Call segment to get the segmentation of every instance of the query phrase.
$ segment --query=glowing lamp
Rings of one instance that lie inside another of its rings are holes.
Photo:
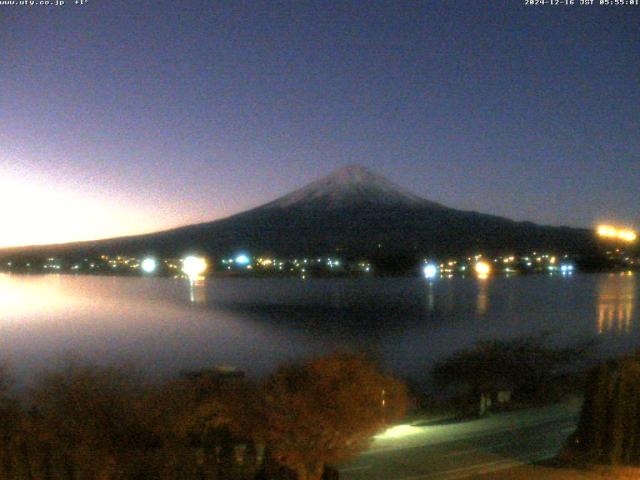
[[[249,257],[245,254],[240,254],[235,258],[235,262],[240,265],[246,265],[250,263],[250,261]]]
[[[190,278],[196,278],[200,275],[204,273],[208,267],[206,259],[202,257],[192,256],[187,256],[183,261],[182,271]]]
[[[423,433],[424,430],[422,428],[411,425],[406,424],[404,425],[399,425],[392,427],[381,433],[375,436],[376,439],[395,439],[402,438]]]
[[[141,266],[142,270],[146,273],[153,273],[157,268],[157,263],[155,259],[150,257],[147,257],[142,261]]]
[[[613,226],[609,225],[599,225],[596,231],[598,236],[605,238],[611,239],[618,240],[631,243],[637,241],[637,234],[635,231],[628,229],[619,229]]]
[[[491,272],[491,266],[488,262],[480,261],[476,263],[475,267],[475,271],[478,276],[482,278],[483,277],[487,277]]]
[[[617,230],[612,226],[606,225],[602,225],[597,228],[597,234],[602,237],[615,237],[617,234]]]
[[[428,264],[424,266],[423,270],[423,274],[426,279],[432,279],[436,277],[438,273],[438,268],[436,265],[432,264]]]
[[[574,270],[574,266],[571,264],[562,264],[560,267],[560,269],[563,274],[572,273]]]

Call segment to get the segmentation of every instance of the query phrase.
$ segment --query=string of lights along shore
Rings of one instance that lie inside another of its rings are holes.
[[[45,273],[61,273],[65,271],[72,273],[138,273],[144,275],[170,275],[176,277],[182,276],[193,281],[218,273],[264,274],[269,273],[296,275],[304,279],[318,273],[371,275],[376,273],[372,263],[364,258],[356,261],[342,259],[338,256],[289,258],[283,257],[253,256],[247,252],[240,252],[230,257],[216,258],[192,254],[179,258],[161,258],[154,256],[101,255],[96,258],[86,258],[80,261],[73,261],[63,258],[49,257],[43,262],[7,260],[0,263],[0,271],[37,271]],[[570,275],[577,270],[575,255],[533,251],[529,254],[491,256],[480,253],[470,256],[449,257],[445,259],[425,258],[420,268],[422,276],[429,281],[442,277],[473,275],[479,279],[486,279],[493,274],[542,273]],[[629,268],[636,268],[640,263],[640,258],[629,253],[624,247],[637,245],[638,233],[630,228],[603,224],[595,227],[594,236],[602,242],[610,258],[616,258]]]

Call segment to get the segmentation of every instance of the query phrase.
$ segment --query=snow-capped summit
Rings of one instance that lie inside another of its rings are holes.
[[[425,207],[445,208],[440,205],[428,201],[405,190],[388,180],[359,165],[351,165],[340,168],[329,175],[265,205],[264,208],[316,207],[331,208],[346,208],[365,205]]]

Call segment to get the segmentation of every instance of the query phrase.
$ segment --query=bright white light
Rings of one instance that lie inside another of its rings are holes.
[[[609,238],[620,240],[627,242],[635,242],[637,238],[637,233],[630,229],[620,229],[610,225],[600,225],[597,229],[597,233],[600,237]]]
[[[572,273],[574,270],[574,266],[571,264],[562,264],[560,267],[561,272],[564,273]]]
[[[246,265],[250,263],[250,260],[248,256],[244,254],[240,254],[235,258],[235,262],[238,264],[242,265]]]
[[[482,277],[486,277],[490,274],[491,270],[491,266],[489,263],[482,261],[478,261],[475,266],[475,270],[478,276],[482,278]]]
[[[438,273],[438,268],[436,265],[432,264],[427,264],[423,269],[423,273],[425,278],[428,279],[432,279],[436,277]]]
[[[193,256],[189,256],[183,259],[183,264],[182,271],[190,278],[196,278],[206,271],[208,265],[206,260],[202,257]]]
[[[157,267],[157,263],[155,259],[150,257],[147,257],[142,261],[141,266],[142,270],[146,273],[151,273],[155,271]]]
[[[390,428],[386,430],[386,431],[375,436],[376,439],[395,439],[409,436],[421,433],[424,429],[410,425],[398,425]]]

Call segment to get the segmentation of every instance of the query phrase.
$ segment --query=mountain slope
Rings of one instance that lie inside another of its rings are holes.
[[[590,231],[563,227],[545,227],[526,222],[516,222],[500,217],[456,210],[427,200],[405,191],[391,182],[360,166],[349,166],[265,205],[220,220],[147,235],[76,244],[35,248],[28,252],[82,255],[94,253],[156,254],[174,257],[196,251],[212,255],[227,255],[242,250],[255,254],[310,255],[337,253],[349,256],[360,256],[421,254],[436,255],[502,251],[524,252],[532,249],[559,250],[577,253],[589,252],[595,247]]]

